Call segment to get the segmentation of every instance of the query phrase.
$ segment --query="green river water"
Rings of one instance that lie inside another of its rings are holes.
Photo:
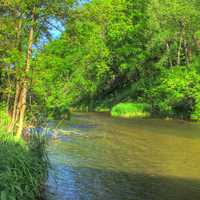
[[[58,133],[65,134],[55,139],[50,141],[48,149],[49,158],[51,163],[49,170],[49,176],[45,187],[46,199],[49,200],[200,200],[200,125],[182,121],[169,121],[157,119],[138,119],[132,120],[112,118],[105,114],[91,113],[86,114],[75,114],[70,122],[63,122],[57,129]],[[50,125],[54,127],[56,123]]]

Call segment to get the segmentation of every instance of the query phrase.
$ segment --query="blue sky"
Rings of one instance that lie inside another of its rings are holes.
[[[52,39],[57,39],[61,36],[65,29],[64,26],[61,22],[57,21],[54,19],[53,19],[49,22],[53,25],[51,26],[50,27],[49,31],[52,37]],[[37,45],[36,46],[35,44],[33,48],[37,49],[39,46],[39,48],[44,46],[44,45],[48,43],[48,41],[45,37],[41,38]],[[92,1],[90,0],[79,0],[79,2],[80,6],[86,3]]]
[[[54,24],[52,25],[56,25],[54,26],[58,28],[53,28],[52,26],[52,30],[49,32],[51,33],[53,38],[55,39],[59,38],[64,30],[64,27],[63,26],[60,22],[56,21],[51,22]],[[92,1],[90,0],[79,0],[79,4],[82,5],[86,3]]]
[[[53,21],[51,22],[54,26],[53,28],[52,26],[50,32],[54,40],[55,39],[56,39],[60,37],[62,33],[63,31],[64,33],[64,27],[61,22],[57,21]]]

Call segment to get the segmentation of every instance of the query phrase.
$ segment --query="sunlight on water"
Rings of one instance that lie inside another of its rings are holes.
[[[59,129],[65,135],[56,140],[51,141],[49,145],[49,155],[52,165],[51,169],[49,169],[49,177],[46,186],[47,200],[134,200],[200,200],[200,125],[179,121],[168,121],[151,119],[141,120],[134,120],[114,119],[102,114],[80,114],[73,117],[72,122],[65,122]]]

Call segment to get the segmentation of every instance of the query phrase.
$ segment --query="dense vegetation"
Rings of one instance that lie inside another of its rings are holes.
[[[0,0],[0,200],[34,200],[40,198],[40,190],[46,175],[47,161],[45,150],[45,139],[42,134],[34,134],[27,137],[25,142],[22,138],[23,129],[30,124],[35,125],[40,124],[42,116],[33,114],[34,106],[32,106],[32,98],[35,102],[35,95],[30,90],[34,77],[32,73],[32,61],[37,50],[37,46],[41,43],[40,41],[50,37],[51,24],[55,19],[64,21],[66,17],[68,8],[74,2],[70,0],[69,1],[28,0]],[[25,115],[27,108],[29,112]],[[37,98],[38,106],[40,104]],[[41,111],[37,108],[37,112]]]
[[[0,125],[0,199],[3,200],[28,200],[26,199],[34,200],[41,197],[41,192],[43,182],[46,176],[46,169],[48,162],[45,150],[45,138],[38,135],[33,136],[26,142],[21,139],[18,139],[6,133],[6,127],[8,124],[10,119],[7,115],[2,105],[0,109],[1,114]]]
[[[0,199],[34,199],[43,175],[43,169],[45,162],[39,162],[38,157],[42,158],[43,147],[39,148],[35,145],[42,145],[40,138],[36,143],[26,143],[21,140],[23,128],[29,124],[37,126],[48,116],[56,118],[66,118],[70,108],[91,111],[112,110],[112,115],[133,116],[145,116],[149,114],[166,117],[173,117],[196,120],[200,120],[200,4],[199,0],[93,0],[89,1],[61,0],[52,1],[48,0],[0,0],[0,114]],[[59,37],[55,37],[56,31],[61,33]],[[16,135],[18,139],[12,136]]]
[[[33,102],[37,101],[38,108],[41,107],[43,99],[36,98],[36,94],[30,90],[34,81],[36,74],[33,74],[34,65],[32,64],[36,54],[38,47],[42,44],[44,40],[51,38],[51,30],[54,25],[54,20],[64,22],[71,6],[75,6],[74,1],[70,0],[66,1],[59,0],[55,1],[43,0],[18,0],[20,1],[12,0],[0,0],[0,60],[0,101],[7,105],[7,110],[11,116],[11,122],[8,128],[8,132],[16,132],[17,137],[21,136],[25,121],[34,121],[30,123],[38,122],[37,116],[32,113],[35,106]],[[24,115],[27,108],[29,111],[29,115]]]
[[[199,120],[200,116],[200,97],[199,93],[200,83],[199,51],[200,45],[200,3],[196,0],[165,0],[161,1],[155,0],[104,0],[82,1],[55,1],[25,1],[1,0],[0,12],[1,16],[0,41],[0,75],[0,100],[7,105],[7,110],[12,117],[8,131],[17,131],[17,135],[21,134],[24,124],[24,120],[34,123],[44,116],[62,116],[70,107],[82,110],[109,110],[115,105],[122,102],[132,102],[150,104],[152,114],[159,116],[165,116]],[[60,30],[60,36],[52,39],[52,34]]]
[[[20,140],[15,140],[13,137],[1,132],[0,135],[0,157],[1,161],[0,176],[0,195],[2,200],[28,200],[26,199],[34,200],[40,197],[41,193],[42,185],[45,179],[46,173],[46,160],[43,160],[43,156],[38,149],[34,149],[30,146],[27,147],[24,141]],[[39,142],[36,139],[35,142]],[[43,147],[41,147],[43,150],[44,151]]]
[[[147,103],[152,106],[152,114],[159,116],[163,116],[183,118],[196,120],[200,119],[200,70],[199,63],[200,57],[199,52],[200,44],[200,14],[199,10],[200,6],[199,1],[195,0],[165,0],[161,1],[155,0],[139,0],[131,1],[127,0],[123,1],[119,0],[95,0],[71,11],[64,30],[61,37],[47,44],[38,52],[33,64],[35,77],[31,90],[44,105],[45,108],[50,111],[55,107],[62,109],[70,106],[83,110],[98,110],[110,108],[114,105],[121,102],[131,102]]]

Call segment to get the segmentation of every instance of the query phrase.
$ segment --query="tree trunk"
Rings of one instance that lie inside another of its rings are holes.
[[[10,125],[9,123],[8,132],[14,131],[13,130],[14,128],[17,120],[18,118],[19,108],[18,104],[20,96],[21,90],[19,81],[17,81],[16,86],[15,98],[13,106],[12,117]]]
[[[192,60],[192,48],[190,46],[188,49],[188,57],[190,63]]]
[[[6,106],[7,108],[7,112],[9,115],[10,107],[11,94],[12,86],[10,74],[10,68],[8,68],[7,77],[8,82],[8,86],[6,87],[8,87],[7,100]]]
[[[186,40],[184,40],[184,44],[185,54],[185,60],[187,65],[189,65],[189,56],[188,45]]]
[[[28,83],[29,77],[28,79],[28,74],[30,70],[30,62],[32,53],[33,37],[34,30],[33,27],[33,23],[30,29],[28,43],[28,47],[26,59],[25,72],[25,77],[22,86],[22,90],[20,96],[19,103],[20,107],[19,114],[19,122],[17,132],[17,137],[20,137],[22,133],[24,123],[24,119],[26,107],[26,103],[28,87]]]
[[[178,51],[177,54],[177,65],[179,66],[181,63],[181,55],[182,45],[183,35],[183,31],[180,36],[179,45]]]
[[[14,102],[12,110],[12,116],[11,121],[8,127],[8,132],[14,131],[13,130],[14,128],[16,123],[18,120],[18,113],[17,115],[18,107],[18,103],[20,96],[21,90],[20,81],[18,80],[16,80],[16,89]],[[22,48],[21,33],[22,25],[22,21],[20,18],[18,26],[17,27],[17,43],[19,55],[22,57]],[[16,74],[19,74],[20,73],[19,70],[16,69]],[[19,16],[20,17],[20,13]]]
[[[173,66],[172,61],[170,55],[170,48],[168,43],[167,41],[166,45],[168,56],[170,67],[172,67]]]
[[[10,87],[9,90],[7,97],[7,101],[6,106],[7,104],[6,108],[7,106],[7,113],[9,113],[10,100],[11,96],[10,91]]]

